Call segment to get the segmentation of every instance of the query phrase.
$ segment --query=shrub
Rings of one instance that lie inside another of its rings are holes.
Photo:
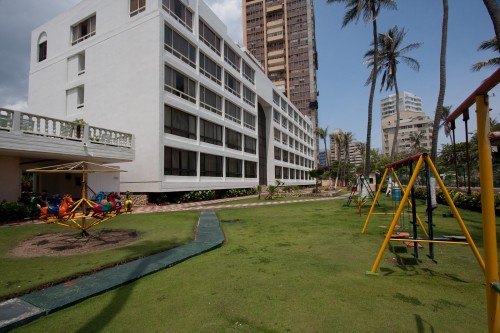
[[[255,188],[245,188],[241,189],[230,189],[225,192],[223,196],[223,198],[235,197],[251,195],[256,194],[257,192]]]
[[[6,222],[17,221],[23,219],[28,216],[28,210],[26,206],[22,203],[18,202],[8,202],[4,200],[0,204],[0,222]]]

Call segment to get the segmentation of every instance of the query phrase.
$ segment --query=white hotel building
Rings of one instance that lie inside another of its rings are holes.
[[[129,172],[121,174],[120,191],[157,192],[253,187],[259,184],[272,184],[279,179],[290,185],[313,184],[307,172],[315,167],[314,135],[311,120],[301,114],[264,74],[255,60],[229,38],[226,27],[202,0],[84,0],[79,4],[33,31],[29,88],[29,108],[31,113],[70,120],[82,118],[88,123],[130,133],[135,136],[135,161],[119,165]]]

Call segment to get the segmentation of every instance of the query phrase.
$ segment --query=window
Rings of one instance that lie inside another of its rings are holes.
[[[284,162],[288,162],[288,151],[284,150],[282,152],[282,161]]]
[[[277,147],[274,147],[274,159],[277,160],[281,160],[281,149]]]
[[[284,98],[281,98],[281,108],[284,112],[285,110],[285,114],[287,111],[287,104]],[[288,113],[289,113],[290,116],[290,109]]]
[[[245,178],[257,178],[257,163],[255,162],[250,161],[246,161],[244,162],[245,170]]]
[[[83,75],[85,72],[85,52],[81,52],[83,53],[78,54],[77,59],[77,63],[78,69],[77,67],[78,73],[76,74],[80,75]]]
[[[255,72],[244,60],[243,63],[243,76],[249,81],[253,84],[254,82]]]
[[[236,177],[241,178],[242,176],[242,161],[238,159],[235,159],[226,157],[226,177]]]
[[[281,140],[281,133],[278,129],[274,128],[274,140],[278,142],[282,141]]]
[[[82,109],[84,106],[84,102],[85,98],[84,97],[85,95],[84,90],[84,86],[79,86],[81,87],[78,87],[76,91],[77,91],[77,109]]]
[[[38,40],[38,54],[37,59],[38,57],[38,62],[44,61],[47,57],[47,34],[44,32],[42,32],[39,37]]]
[[[194,81],[190,79],[173,69],[165,65],[165,85],[164,87],[165,91],[169,92],[180,97],[189,101],[189,102],[196,103],[196,85]]]
[[[289,169],[287,168],[283,168],[283,179],[288,179],[289,177]]]
[[[141,12],[145,11],[146,7],[146,0],[130,0],[130,17],[132,17],[136,15]]]
[[[275,166],[275,178],[277,179],[281,179],[282,177],[282,167],[278,166]]]
[[[240,60],[241,60],[240,56],[225,43],[224,46],[224,60],[230,64],[233,68],[239,72],[240,72]]]
[[[226,90],[227,90],[236,96],[239,97],[241,96],[240,89],[240,82],[230,74],[226,72],[225,73],[225,86]]]
[[[223,177],[223,157],[214,155],[201,153],[200,156],[200,176],[215,177]]]
[[[175,135],[191,139],[196,139],[196,117],[192,115],[176,109],[169,106],[165,104],[164,111],[164,132]]]
[[[208,46],[218,55],[220,56],[221,54],[221,40],[204,22],[200,21],[199,24],[199,38]]]
[[[40,62],[46,59],[47,57],[47,42],[46,40],[42,42],[38,45],[38,62]]]
[[[200,72],[211,80],[219,85],[221,85],[222,74],[222,70],[221,66],[217,65],[214,61],[201,52],[199,53],[200,71]]]
[[[170,26],[165,25],[164,30],[164,48],[169,52],[180,59],[187,64],[196,69],[196,48],[185,39],[176,32],[169,27]]]
[[[289,172],[290,173],[289,176],[290,179],[295,179],[295,171],[294,169],[290,169]]]
[[[164,175],[191,176],[196,176],[197,172],[197,167],[196,152],[178,149],[164,146]]]
[[[273,118],[276,123],[280,124],[281,117],[279,111],[278,111],[274,109],[273,110]]]
[[[222,98],[214,92],[209,89],[204,87],[205,86],[200,85],[200,106],[206,109],[219,115],[222,115]]]
[[[216,124],[206,120],[202,119],[200,119],[200,140],[204,142],[217,145],[222,146],[222,126]]]
[[[251,154],[256,154],[256,144],[257,140],[251,137],[245,135],[244,138],[244,151]]]
[[[96,31],[96,16],[94,15],[77,24],[71,27],[72,35],[72,45],[79,43],[90,37],[95,35]]]
[[[228,100],[226,100],[225,103],[225,118],[230,120],[236,123],[241,124],[241,108],[232,103]]]
[[[225,135],[225,139],[226,147],[232,149],[241,151],[242,147],[242,134],[227,128],[226,127]]]
[[[277,105],[279,106],[280,104],[280,99],[279,94],[275,91],[273,91],[273,102]]]
[[[243,118],[244,124],[244,126],[252,130],[255,130],[255,121],[256,117],[248,112],[246,111],[243,112],[244,116],[244,120]]]
[[[250,89],[243,85],[243,100],[250,105],[254,107],[255,107],[255,93]]]
[[[192,24],[193,26],[193,15],[191,11],[179,0],[162,0],[163,9],[167,12],[190,31],[193,32]]]

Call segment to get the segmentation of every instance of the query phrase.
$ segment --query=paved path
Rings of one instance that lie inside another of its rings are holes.
[[[34,292],[0,303],[0,332],[6,332],[30,322],[48,314],[70,306],[91,297],[102,293],[163,269],[170,267],[190,258],[222,246],[225,239],[214,209],[238,208],[330,200],[341,197],[312,198],[277,201],[265,201],[256,203],[217,205],[225,202],[243,199],[239,197],[204,202],[157,206],[149,206],[135,207],[134,213],[145,213],[196,210],[201,211],[194,242],[187,244],[143,258],[119,265],[79,278]],[[26,223],[8,225],[10,226],[21,225]],[[45,223],[40,221],[28,223]]]

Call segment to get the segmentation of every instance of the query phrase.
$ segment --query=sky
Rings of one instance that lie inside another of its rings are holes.
[[[361,21],[343,28],[341,24],[345,10],[342,4],[327,4],[325,0],[314,1],[317,46],[319,63],[318,77],[319,103],[319,127],[328,127],[329,134],[336,128],[352,132],[356,140],[365,142],[366,138],[369,87],[364,84],[369,73],[363,61],[363,56],[372,41],[372,26]],[[0,107],[24,111],[29,110],[27,102],[31,31],[42,24],[73,6],[82,0],[0,0],[0,69]],[[379,32],[384,32],[395,25],[408,31],[403,45],[415,42],[422,42],[423,46],[407,54],[420,62],[420,72],[415,72],[402,63],[398,68],[399,91],[408,91],[422,98],[424,112],[433,119],[439,88],[439,62],[442,15],[442,2],[437,0],[398,0],[396,11],[383,11],[377,20]],[[489,51],[477,51],[479,43],[494,36],[493,26],[482,1],[476,0],[451,1],[449,5],[447,60],[447,84],[444,105],[459,106],[485,78],[492,74],[494,69],[485,69],[479,72],[472,72],[469,67],[473,64],[499,55]],[[208,4],[227,26],[230,37],[242,46],[241,0],[207,0]],[[381,148],[380,99],[392,93],[381,89],[378,83],[374,100],[372,131],[372,148]],[[491,116],[500,121],[500,85],[490,93]],[[465,131],[459,121],[457,125],[457,141],[463,140]],[[471,117],[469,132],[476,130],[475,117]],[[449,142],[441,131],[439,143]]]

